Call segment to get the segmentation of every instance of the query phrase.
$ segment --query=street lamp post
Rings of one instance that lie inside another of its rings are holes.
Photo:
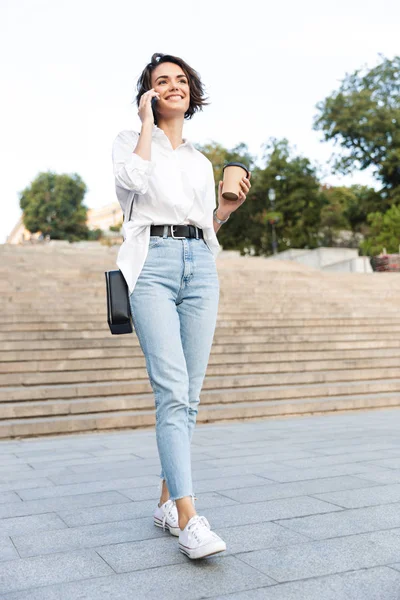
[[[269,221],[272,227],[272,246],[273,254],[276,255],[277,253],[277,243],[275,226],[277,222],[278,224],[279,219],[277,218],[273,218]],[[272,210],[273,211],[275,210],[274,203],[276,197],[276,193],[274,189],[270,187],[268,194]]]

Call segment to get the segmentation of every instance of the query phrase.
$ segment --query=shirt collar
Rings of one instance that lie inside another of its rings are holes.
[[[161,141],[161,139],[168,143],[168,146],[170,146],[170,143],[164,131],[157,126],[157,125],[153,124],[153,137],[159,138]],[[194,147],[191,141],[187,138],[183,138],[183,143],[178,147],[184,147],[186,146],[193,149]]]

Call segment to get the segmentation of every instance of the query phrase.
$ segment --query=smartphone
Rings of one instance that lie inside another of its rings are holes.
[[[156,104],[158,99],[157,97],[153,97],[151,101],[151,104],[153,112],[154,119],[156,119]]]

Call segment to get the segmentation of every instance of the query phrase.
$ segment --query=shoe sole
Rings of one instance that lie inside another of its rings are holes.
[[[168,523],[165,523],[165,529],[169,531],[171,535],[178,537],[179,537],[180,528],[175,528],[168,525]],[[154,518],[154,525],[158,527],[163,528],[163,525],[161,520],[158,520],[155,516]]]
[[[179,550],[191,559],[198,559],[206,557],[222,552],[226,550],[226,543],[222,542],[215,543],[209,544],[199,549],[191,550],[184,546],[179,543]]]

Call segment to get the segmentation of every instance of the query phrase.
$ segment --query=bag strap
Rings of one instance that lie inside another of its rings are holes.
[[[127,208],[124,213],[124,219],[123,223],[125,224],[126,222],[130,220],[131,216],[132,208],[134,200],[135,200],[136,194],[134,194],[131,199],[129,203]]]
[[[133,203],[135,199],[136,195],[137,194],[134,194],[131,199],[124,213],[124,217],[123,224],[124,224],[130,220],[132,209]],[[125,235],[124,238],[125,240]]]

